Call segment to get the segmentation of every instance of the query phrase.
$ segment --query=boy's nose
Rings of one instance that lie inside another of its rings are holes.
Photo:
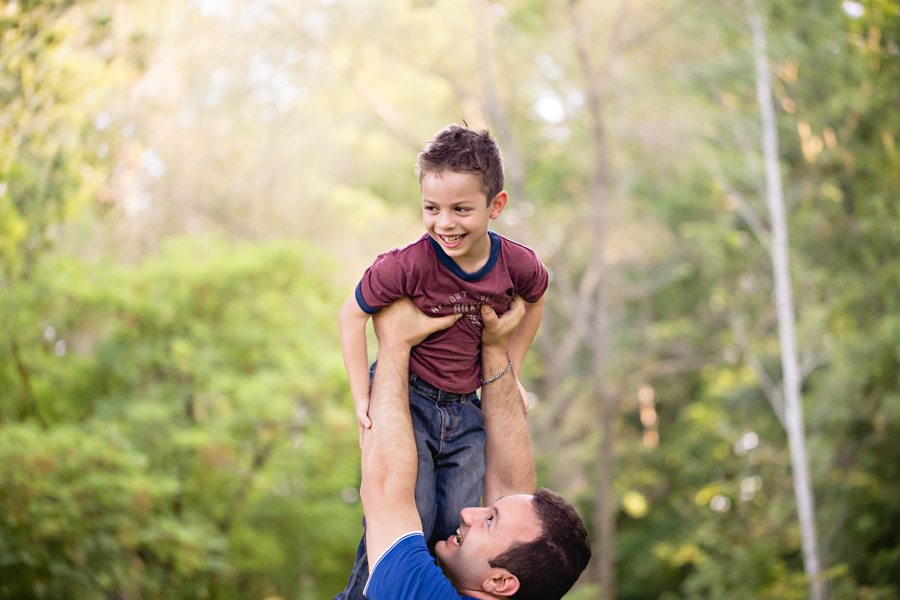
[[[455,224],[453,220],[452,215],[442,211],[438,218],[438,224],[441,228],[446,229],[452,229]]]

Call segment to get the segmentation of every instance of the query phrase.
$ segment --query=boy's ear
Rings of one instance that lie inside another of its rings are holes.
[[[497,219],[503,211],[508,201],[508,196],[506,191],[500,191],[491,201],[489,206],[490,210],[490,219]]]

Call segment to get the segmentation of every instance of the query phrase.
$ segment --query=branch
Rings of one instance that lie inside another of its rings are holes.
[[[0,71],[5,71],[12,59],[29,51],[32,43],[38,40],[39,36],[55,24],[74,4],[74,0],[66,0],[58,6],[53,8],[50,13],[44,20],[42,25],[36,28],[27,35],[17,40],[15,44],[10,47],[5,48],[0,55]],[[25,14],[29,12],[29,9],[24,9]],[[32,9],[31,12],[37,12],[37,9]]]
[[[627,19],[628,11],[631,5],[627,0],[620,0],[616,13],[612,21],[612,29],[610,33],[610,41],[606,64],[606,69],[610,70],[616,62],[621,53],[622,47],[622,40],[619,32],[624,29],[624,25]]]
[[[651,380],[669,376],[698,371],[718,358],[717,356],[711,355],[709,356],[693,356],[660,360],[650,364],[650,366],[641,370],[640,375],[643,380]]]
[[[767,253],[771,256],[771,238],[768,230],[756,211],[745,199],[741,193],[736,190],[719,170],[714,167],[713,177],[725,192],[725,196],[729,202],[737,211],[750,228],[758,240],[763,246]]]
[[[564,370],[566,365],[570,364],[572,359],[580,344],[586,344],[584,327],[575,326],[575,323],[584,323],[585,312],[582,307],[584,302],[576,298],[572,283],[566,270],[561,269],[559,278],[555,284],[554,301],[562,303],[562,314],[567,318],[565,323],[555,330],[564,332],[562,341],[550,341],[548,333],[552,329],[545,327],[545,334],[540,337],[548,342],[545,353],[555,373]],[[548,311],[545,325],[549,325],[556,317],[555,313]]]
[[[667,285],[682,278],[687,275],[690,268],[685,265],[678,265],[665,273],[654,278],[649,278],[629,286],[621,285],[616,285],[617,295],[625,301],[633,301],[646,298],[658,290]]]
[[[756,376],[760,387],[764,393],[781,425],[786,430],[785,412],[783,395],[780,388],[770,377],[758,357],[750,348],[743,319],[733,311],[729,311],[729,320],[736,342],[746,361]]]
[[[406,146],[417,152],[421,149],[421,141],[404,127],[406,121],[394,107],[371,86],[365,84],[356,76],[352,65],[339,64],[325,46],[323,56],[328,65],[337,73],[341,74],[352,86],[358,96],[371,111],[386,127],[389,133]],[[277,5],[276,10],[280,10],[282,19],[286,22],[291,23],[291,28],[294,34],[313,44],[318,44],[317,40],[310,38],[302,24],[294,15],[288,14],[283,10],[284,5]]]
[[[346,73],[359,97],[382,122],[391,134],[405,145],[417,152],[421,146],[420,141],[404,127],[405,119],[372,87],[364,84],[351,74]]]
[[[10,343],[10,350],[16,370],[22,385],[23,396],[26,403],[25,414],[28,415],[30,405],[30,411],[38,420],[42,425],[47,426],[47,423],[40,411],[38,405],[31,381],[31,375],[30,371],[22,358],[17,341],[14,338]]]
[[[685,8],[692,3],[700,4],[700,0],[683,0],[661,15],[652,23],[640,31],[620,43],[618,48],[621,53],[628,52],[635,48],[643,46],[647,40],[655,35],[661,30],[674,24],[680,16],[684,16],[686,12]]]
[[[591,322],[588,308],[600,281],[599,269],[593,267],[589,265],[576,290],[567,269],[557,269],[557,297],[560,297],[569,316],[569,326],[570,336],[566,339],[576,338],[588,345],[588,329],[583,325]]]
[[[820,367],[825,365],[828,363],[828,359],[820,355],[814,353],[810,353],[802,358],[800,366],[800,378],[801,382],[806,379],[807,376]]]
[[[220,531],[226,533],[230,530],[236,511],[240,508],[251,489],[252,479],[266,464],[277,443],[277,431],[274,431],[268,441],[257,440],[258,444],[253,454],[251,463],[246,473],[244,473],[242,485],[232,494],[226,514],[219,520],[218,525]],[[262,427],[275,429],[269,425],[263,424]]]
[[[752,164],[754,159],[760,157],[754,148],[754,145],[749,138],[747,133],[741,130],[738,126],[739,120],[735,115],[735,110],[724,103],[723,104],[732,117],[729,121],[731,125],[731,132],[734,140],[744,157],[744,161],[749,164]],[[761,198],[765,198],[765,187],[760,183],[757,190],[758,194]]]

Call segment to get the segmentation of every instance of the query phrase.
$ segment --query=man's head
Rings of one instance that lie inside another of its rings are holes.
[[[572,586],[587,565],[591,554],[590,541],[582,521],[572,506],[560,496],[542,488],[533,495],[520,495],[504,497],[488,507],[463,509],[462,514],[463,521],[457,534],[437,544],[435,552],[445,573],[460,592],[481,592],[501,597],[548,600],[561,598]]]
[[[478,178],[480,190],[485,194],[485,202],[488,206],[492,201],[504,188],[504,178],[501,154],[497,144],[486,130],[477,131],[453,124],[442,129],[427,143],[417,157],[417,172],[420,183],[426,174],[438,174],[445,171],[470,174]]]

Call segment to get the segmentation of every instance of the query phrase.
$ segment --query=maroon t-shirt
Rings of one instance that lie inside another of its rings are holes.
[[[488,232],[491,243],[490,257],[482,268],[473,273],[464,272],[428,234],[403,248],[393,249],[380,255],[366,271],[356,289],[356,299],[363,311],[372,314],[402,297],[409,297],[420,310],[436,316],[459,313],[465,314],[453,326],[430,336],[411,351],[410,370],[422,379],[447,392],[463,394],[475,391],[480,385],[480,338],[483,327],[480,310],[481,303],[489,303],[499,315],[503,314],[514,296],[518,295],[528,302],[536,302],[548,287],[548,272],[533,250],[493,232]]]

